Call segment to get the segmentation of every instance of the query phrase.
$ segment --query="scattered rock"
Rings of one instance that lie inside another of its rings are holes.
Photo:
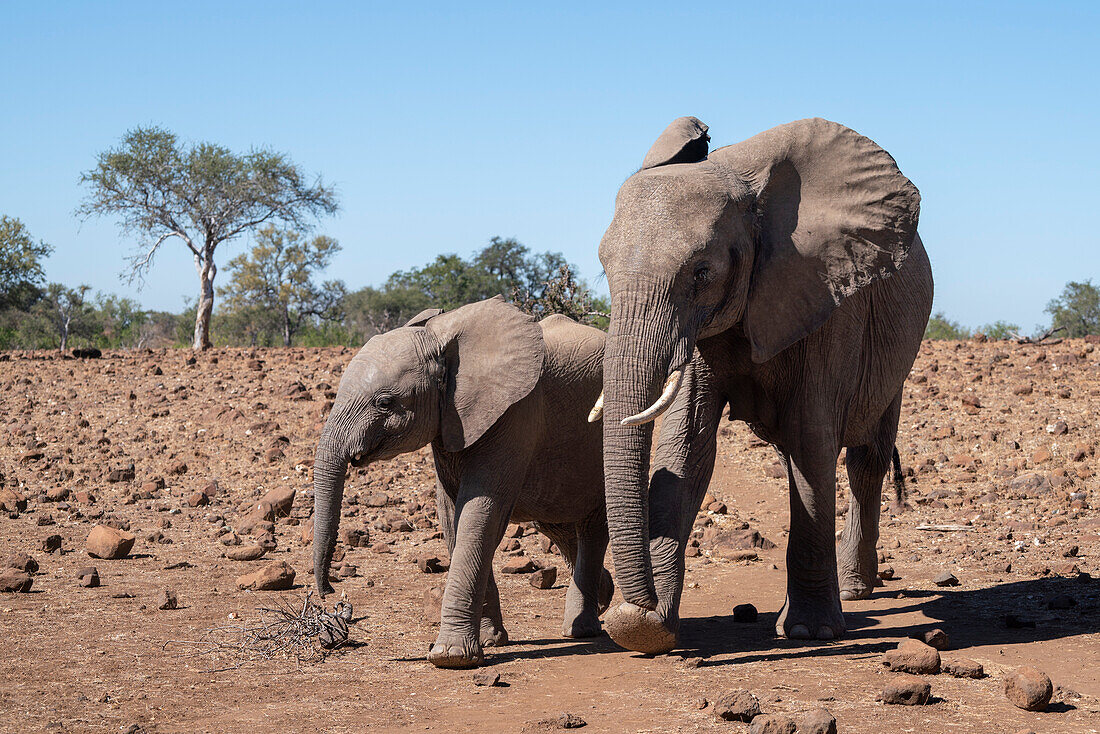
[[[296,573],[293,568],[283,561],[272,563],[252,573],[241,576],[236,580],[237,588],[256,590],[285,590],[292,587]]]
[[[509,574],[528,574],[537,570],[538,566],[530,559],[522,556],[508,560],[500,569],[502,573]]]
[[[109,483],[130,482],[135,479],[135,468],[132,463],[125,467],[121,467],[110,470],[106,478]]]
[[[958,586],[960,583],[957,577],[952,573],[946,571],[934,577],[933,582],[937,587],[951,587]]]
[[[35,574],[39,569],[39,565],[33,557],[25,553],[17,553],[8,556],[3,563],[3,567],[16,569],[28,574]]]
[[[557,566],[551,566],[544,568],[537,569],[529,575],[529,584],[535,588],[543,590],[551,588],[555,583],[557,579]]]
[[[734,690],[719,697],[714,704],[714,714],[717,718],[728,721],[734,721],[749,722],[756,716],[760,714],[759,702],[755,695],[745,690]]]
[[[84,567],[77,571],[78,582],[81,587],[90,588],[95,588],[100,586],[100,579],[97,568],[93,567]]]
[[[189,507],[197,507],[204,506],[209,504],[209,496],[202,492],[193,492],[187,496],[186,501]]]
[[[102,559],[120,559],[126,557],[132,549],[137,537],[132,533],[105,525],[97,525],[88,536],[86,543],[86,550],[90,556]]]
[[[913,675],[903,673],[890,677],[882,693],[882,700],[888,704],[913,705],[922,705],[927,704],[931,694],[930,684]]]
[[[566,729],[576,729],[585,727],[588,723],[579,716],[571,713],[563,713],[558,718],[556,723],[559,728]]]
[[[163,589],[158,593],[157,600],[157,605],[159,610],[172,610],[177,609],[178,603],[176,592],[169,589]]]
[[[918,635],[914,635],[914,639],[918,639],[922,641],[927,645],[939,651],[947,650],[949,643],[949,638],[944,630],[937,628],[922,632]]]
[[[941,662],[941,670],[946,673],[955,677],[979,679],[984,677],[984,671],[983,666],[979,663],[970,659],[962,658],[955,658]]]
[[[424,554],[418,556],[416,561],[419,569],[422,573],[441,573],[449,569],[449,563],[434,555]]]
[[[1052,460],[1053,456],[1051,450],[1046,447],[1040,447],[1031,455],[1031,463],[1034,465],[1038,465],[1046,463]]]
[[[55,487],[46,491],[44,498],[46,502],[60,502],[66,500],[69,495],[69,490],[65,487]]]
[[[258,504],[268,504],[274,517],[285,517],[289,515],[292,508],[296,493],[295,488],[276,488],[269,491],[263,496]]]
[[[804,714],[798,722],[796,731],[800,734],[837,734],[837,726],[835,717],[824,707],[820,707]]]
[[[890,671],[919,674],[934,674],[940,671],[940,656],[936,649],[920,641],[912,639],[902,641],[895,650],[888,651],[883,657],[883,663]]]
[[[752,719],[748,730],[750,734],[795,734],[796,730],[796,726],[794,720],[787,716],[778,714],[761,714],[756,716]]]
[[[243,545],[230,548],[226,553],[226,557],[231,560],[240,561],[252,561],[260,559],[266,552],[265,548],[257,544],[251,545]]]
[[[732,617],[734,622],[743,623],[755,623],[758,618],[758,611],[754,605],[746,603],[737,605],[733,608]]]
[[[366,547],[369,543],[369,531],[365,529],[353,528],[341,528],[339,532],[340,541],[345,545],[349,547]]]
[[[497,686],[500,681],[500,674],[489,670],[478,670],[473,675],[473,681],[475,686],[484,687],[488,687]]]
[[[0,571],[0,592],[17,593],[25,593],[30,591],[33,584],[33,578],[27,573],[15,568],[6,568]]]
[[[1041,711],[1045,710],[1053,694],[1053,686],[1049,677],[1044,673],[1030,666],[1022,666],[1008,674],[1005,679],[1005,696],[1017,707],[1031,711]]]
[[[62,545],[62,537],[56,533],[43,539],[41,547],[44,552],[49,553],[57,552],[61,551]]]
[[[360,502],[368,507],[383,507],[389,504],[390,500],[390,496],[385,492],[371,492]]]

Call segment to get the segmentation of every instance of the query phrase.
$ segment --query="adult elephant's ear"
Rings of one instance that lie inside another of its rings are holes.
[[[643,170],[659,166],[678,163],[692,163],[700,161],[707,157],[709,146],[708,126],[694,117],[681,117],[672,122],[657,139],[647,153],[642,165]]]
[[[822,326],[843,300],[867,285],[890,276],[901,267],[917,232],[920,198],[917,188],[901,173],[892,157],[874,142],[844,126],[821,119],[808,119],[776,127],[738,144],[714,152],[710,158],[742,178],[754,193],[758,241],[744,323],[755,363],[764,362]]]
[[[408,321],[404,326],[407,327],[413,327],[424,326],[427,322],[429,320],[443,313],[444,309],[430,308],[421,312]]]
[[[442,405],[441,434],[444,447],[449,451],[458,451],[473,444],[515,403],[528,395],[539,380],[545,359],[545,347],[540,326],[535,320],[499,297],[464,306],[431,319],[424,327],[439,341],[446,375]]]

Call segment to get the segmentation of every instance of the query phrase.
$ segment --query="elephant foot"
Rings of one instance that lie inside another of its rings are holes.
[[[837,639],[846,633],[846,625],[841,611],[839,597],[825,598],[810,597],[805,600],[792,600],[789,593],[776,622],[776,635],[793,639],[813,639],[825,641]]]
[[[676,643],[676,633],[667,626],[665,620],[655,611],[648,610],[628,602],[624,602],[607,613],[605,624],[607,632],[618,645],[627,649],[648,654],[659,654],[668,652],[674,648]]]
[[[859,577],[842,579],[840,586],[840,600],[847,601],[862,600],[870,597],[874,586],[870,585]]]
[[[508,634],[502,624],[483,618],[480,625],[480,642],[483,647],[500,647],[506,645],[509,640]]]
[[[873,541],[857,544],[848,543],[845,539],[842,543],[839,555],[839,577],[840,599],[846,601],[865,599],[870,596],[874,588],[882,585],[878,578],[878,563],[877,552]]]
[[[605,567],[602,571],[598,589],[598,599],[597,616],[601,616],[606,612],[610,605],[614,592],[614,585],[612,577],[608,570]]]
[[[464,637],[450,633],[441,632],[437,640],[431,647],[427,656],[428,660],[437,667],[458,669],[477,667],[483,660],[482,646],[477,639]]]
[[[582,612],[571,619],[567,617],[563,626],[563,637],[574,639],[597,637],[602,633],[602,627],[598,616],[593,609],[585,612]]]

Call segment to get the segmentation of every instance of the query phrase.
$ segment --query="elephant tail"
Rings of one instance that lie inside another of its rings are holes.
[[[904,473],[901,464],[900,455],[895,443],[892,449],[892,454],[891,461],[892,469],[891,473],[894,490],[894,508],[897,513],[905,512],[906,504],[906,491]]]

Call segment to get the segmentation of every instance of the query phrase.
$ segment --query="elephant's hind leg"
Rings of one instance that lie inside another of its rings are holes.
[[[849,509],[838,552],[839,580],[842,600],[866,599],[871,593],[877,580],[878,564],[877,547],[883,480],[890,468],[900,411],[901,396],[900,392],[882,417],[874,444],[848,448],[846,464],[851,491]]]
[[[499,593],[494,574],[490,569],[487,585],[485,601],[480,622],[480,641],[483,647],[499,647],[507,644],[509,640],[507,632],[503,624]]]
[[[600,630],[598,615],[595,621],[595,631],[591,631],[592,623],[578,622],[583,616],[584,610],[584,595],[579,588],[578,576],[583,578],[584,574],[578,567],[578,563],[586,556],[584,548],[585,540],[582,536],[582,523],[544,523],[536,522],[536,527],[553,542],[561,554],[571,581],[567,590],[563,629],[563,637],[586,637],[598,634]],[[605,548],[607,542],[605,525],[604,538]]]
[[[563,627],[563,635],[572,638],[582,638],[598,636],[602,631],[599,615],[608,607],[613,590],[613,584],[609,573],[604,567],[604,559],[609,540],[605,516],[603,509],[575,525],[577,541],[577,554],[570,585],[566,597],[566,605]]]

